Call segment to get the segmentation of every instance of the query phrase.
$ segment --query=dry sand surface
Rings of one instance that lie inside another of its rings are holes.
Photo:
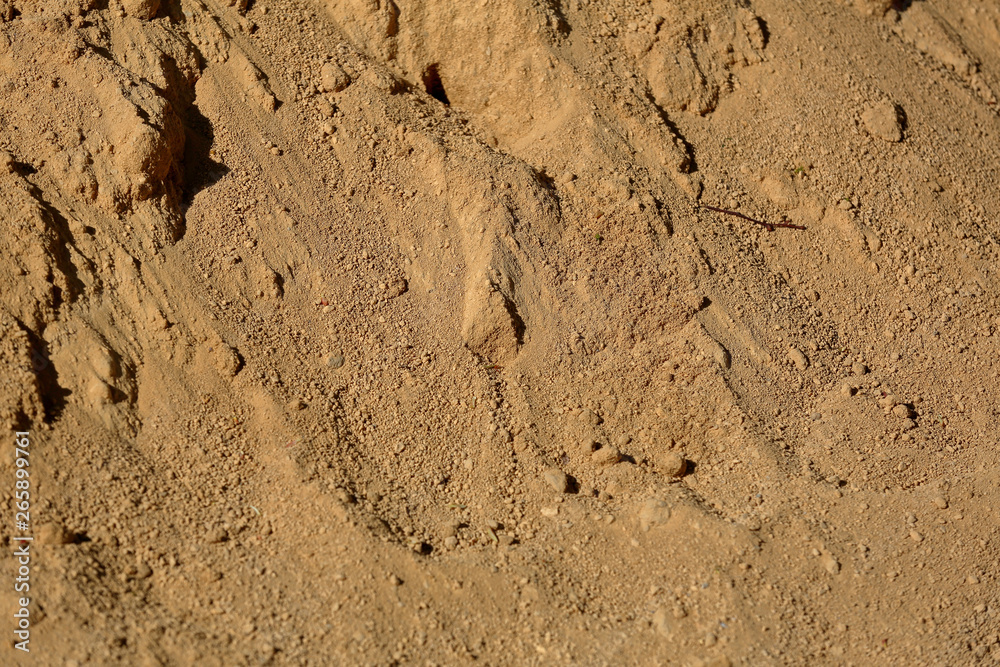
[[[1000,280],[1000,2],[972,0],[0,0],[0,420],[5,430],[0,456],[4,552],[0,574],[4,665],[947,665],[1000,664]],[[28,549],[30,591],[16,591],[20,550]],[[28,645],[16,636],[21,597],[28,597]],[[14,524],[19,489],[29,491],[27,527]]]

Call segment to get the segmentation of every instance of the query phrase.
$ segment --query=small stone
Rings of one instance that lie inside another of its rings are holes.
[[[947,500],[943,496],[939,495],[932,499],[933,504],[939,509],[947,509],[949,505]]]
[[[300,399],[292,399],[288,404],[288,408],[291,412],[304,410],[307,406],[305,402]]]
[[[38,544],[43,545],[64,545],[73,543],[74,535],[61,524],[52,522],[43,524],[36,530],[35,535]]]
[[[669,638],[672,634],[672,626],[668,612],[668,610],[664,607],[659,607],[653,615],[651,622],[652,626],[657,633],[664,637]]]
[[[680,477],[684,475],[687,467],[687,462],[683,457],[675,452],[665,452],[659,456],[656,462],[661,472],[668,477]]]
[[[144,20],[149,20],[155,16],[160,6],[160,0],[123,0],[122,7],[127,15]]]
[[[852,371],[853,375],[857,376],[861,376],[866,375],[869,371],[868,367],[864,363],[856,362],[852,364]]]
[[[909,536],[911,540],[918,543],[923,541],[923,536],[916,530],[914,529],[909,532]]]
[[[543,472],[543,480],[558,493],[565,493],[569,491],[570,484],[568,476],[561,470],[553,468]]]
[[[583,409],[579,415],[579,419],[584,423],[591,426],[598,426],[603,420],[599,415],[590,409]]]
[[[729,369],[731,366],[731,354],[727,349],[720,345],[715,345],[713,352],[713,359],[718,365],[725,369]]]
[[[822,556],[821,561],[824,568],[829,574],[834,575],[838,574],[841,568],[840,564],[835,557],[828,553],[827,553]]]
[[[558,507],[542,507],[540,511],[541,515],[545,517],[554,517],[558,515]]]
[[[796,348],[791,348],[788,352],[788,357],[794,364],[798,370],[803,371],[809,366],[809,361],[805,354],[800,350]]]
[[[664,524],[670,519],[670,509],[665,501],[655,498],[648,498],[644,503],[638,515],[641,530],[646,533],[653,525]]]
[[[320,83],[323,90],[327,92],[339,92],[345,89],[350,83],[350,77],[337,65],[333,63],[327,63],[322,66],[320,74]]]
[[[138,565],[136,576],[141,579],[145,579],[150,577],[153,573],[152,569],[147,563],[143,562]]]
[[[227,531],[223,527],[218,527],[207,531],[206,538],[209,543],[221,543],[227,541],[229,538]]]
[[[912,419],[905,419],[901,424],[901,430],[905,432],[916,428],[916,422]]]
[[[892,410],[893,414],[897,417],[901,419],[911,419],[914,415],[912,408],[908,405],[904,404],[897,404]]]
[[[871,135],[889,142],[899,142],[902,138],[902,128],[898,106],[887,100],[882,100],[865,110],[861,116],[865,128]]]
[[[976,585],[980,583],[979,577],[974,574],[969,574],[966,579],[966,583],[970,585]]]
[[[841,394],[845,397],[850,398],[856,393],[856,389],[848,383],[844,383],[841,387]]]
[[[339,353],[329,356],[327,360],[327,364],[330,368],[334,369],[338,369],[344,366],[345,360],[344,356]]]
[[[592,438],[586,438],[581,443],[581,447],[582,451],[586,454],[590,454],[598,449],[598,445],[597,441]]]
[[[399,586],[403,584],[402,580],[398,578],[396,574],[390,574],[388,578],[389,583],[394,586]]]
[[[444,541],[444,545],[448,550],[454,549],[457,545],[458,541],[456,536],[452,535],[445,538]]]
[[[621,459],[621,454],[617,447],[611,446],[605,446],[592,453],[592,461],[599,465],[612,465],[619,462]]]

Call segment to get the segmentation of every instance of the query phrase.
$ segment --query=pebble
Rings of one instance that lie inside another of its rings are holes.
[[[389,583],[394,586],[399,586],[403,584],[402,580],[398,578],[396,574],[390,574],[388,578]]]
[[[611,465],[617,463],[621,460],[621,454],[617,447],[611,446],[606,446],[592,453],[592,458],[593,462],[599,465]]]
[[[727,349],[720,345],[716,345],[713,351],[713,358],[716,363],[723,368],[728,369],[731,367],[731,354]]]
[[[338,92],[346,88],[350,83],[350,78],[338,65],[331,63],[327,63],[322,66],[320,74],[320,83],[323,90],[327,92]]]
[[[803,371],[809,366],[809,361],[805,354],[800,350],[796,348],[791,348],[788,352],[788,357],[795,365],[798,370]]]
[[[581,444],[582,451],[586,454],[589,454],[595,451],[598,447],[597,441],[592,438],[588,438],[583,440]]]
[[[669,477],[681,477],[685,473],[687,466],[687,462],[683,457],[675,452],[664,452],[657,460],[657,464],[663,474]]]
[[[852,373],[856,376],[861,376],[865,375],[869,372],[869,368],[864,364],[859,362],[852,363]]]
[[[586,424],[592,426],[597,426],[602,422],[602,418],[595,412],[589,409],[584,409],[580,412],[579,419]]]
[[[914,415],[911,407],[905,404],[897,404],[892,410],[893,414],[897,417],[901,419],[911,419]]]
[[[454,549],[457,545],[458,541],[456,536],[447,536],[444,541],[444,545],[448,550]]]
[[[914,529],[909,532],[909,538],[915,542],[921,542],[924,538],[918,531]]]
[[[74,536],[62,525],[58,523],[45,523],[38,528],[35,534],[38,544],[45,545],[62,545],[71,544],[74,540]]]
[[[659,524],[664,524],[670,519],[670,509],[666,502],[656,498],[648,498],[644,503],[638,514],[641,531],[646,532],[653,526]]]
[[[554,507],[542,507],[540,511],[541,515],[545,517],[554,517],[558,515],[558,508]]]
[[[558,493],[565,493],[569,491],[570,484],[568,476],[561,470],[553,468],[546,470],[543,474],[543,480]]]
[[[932,499],[933,504],[939,509],[948,509],[948,502],[943,496],[939,495]]]
[[[667,609],[664,607],[659,607],[653,615],[651,623],[653,627],[661,636],[669,638],[672,634],[672,627]]]
[[[834,575],[838,574],[841,568],[840,564],[835,557],[828,553],[823,555],[821,561],[824,568],[829,574]]]
[[[899,112],[895,104],[887,100],[882,100],[865,110],[860,117],[868,133],[887,142],[899,142],[902,138],[902,128],[899,116]]]
[[[338,353],[330,356],[327,360],[327,364],[330,368],[335,369],[342,368],[345,362],[345,359],[343,355]]]
[[[856,393],[856,389],[848,383],[844,383],[841,387],[841,394],[846,397],[850,398]]]
[[[228,535],[225,529],[221,527],[209,530],[206,536],[208,543],[221,543],[228,540]]]

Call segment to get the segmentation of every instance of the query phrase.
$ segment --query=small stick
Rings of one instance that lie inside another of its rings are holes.
[[[807,229],[803,226],[794,224],[789,222],[773,223],[764,222],[750,217],[738,212],[719,208],[707,205],[699,204],[700,207],[713,211],[738,217],[745,220],[755,223],[764,227],[769,231],[773,232],[776,227],[788,228],[802,230]]]

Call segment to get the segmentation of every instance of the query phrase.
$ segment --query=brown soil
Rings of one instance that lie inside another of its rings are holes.
[[[1000,407],[1000,193],[1000,6],[989,0],[395,0],[0,0],[0,419],[9,433],[0,452],[5,553],[0,572],[5,665],[252,665],[937,665],[1000,664]],[[30,655],[14,648],[18,535],[31,535]],[[30,431],[31,526],[15,531],[15,431]],[[775,228],[703,207],[736,211]]]

